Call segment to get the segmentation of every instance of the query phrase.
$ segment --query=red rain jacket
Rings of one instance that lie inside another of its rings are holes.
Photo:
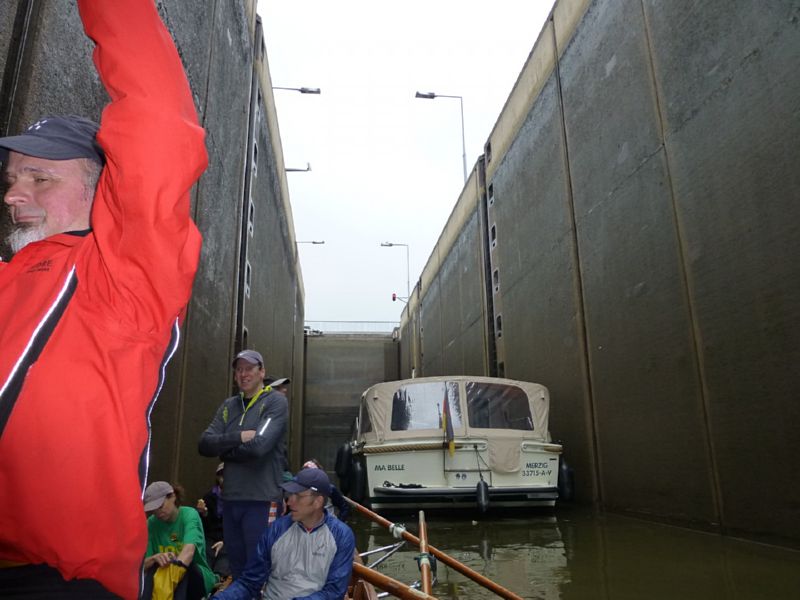
[[[202,240],[190,217],[190,189],[208,164],[204,140],[179,56],[151,0],[78,0],[86,34],[96,43],[94,62],[112,101],[103,112],[98,140],[108,158],[94,200],[91,232],[87,235],[58,234],[24,248],[9,262],[0,264],[0,560],[52,565],[66,578],[94,578],[112,592],[129,599],[137,598],[148,533],[141,499],[146,478],[150,435],[149,415],[163,381],[165,365],[177,345],[178,318],[188,302]]]

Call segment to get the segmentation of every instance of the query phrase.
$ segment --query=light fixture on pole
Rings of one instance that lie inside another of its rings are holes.
[[[283,90],[296,91],[302,94],[313,94],[317,95],[321,94],[321,88],[299,87],[291,87],[273,86],[272,89],[275,90]]]
[[[308,172],[312,170],[311,167],[310,162],[307,162],[307,164],[306,168],[285,168],[286,173],[287,172]]]
[[[307,244],[320,245],[325,244],[325,240],[316,241],[318,240],[313,240],[309,241],[297,241],[294,243],[299,244]]]
[[[404,243],[383,242],[379,245],[382,247],[393,247],[397,246],[406,247],[407,276],[407,295],[406,299],[410,298],[410,262],[409,245]]]
[[[455,95],[438,94],[431,92],[425,93],[417,91],[414,98],[423,99],[433,99],[442,97],[447,98],[455,98],[460,100],[461,120],[462,146],[462,158],[464,182],[466,183],[467,179],[466,151],[465,144],[464,112],[463,109],[463,97]]]

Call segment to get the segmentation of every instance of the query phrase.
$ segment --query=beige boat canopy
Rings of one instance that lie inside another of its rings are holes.
[[[397,440],[445,438],[445,425],[449,414],[454,440],[465,437],[525,441],[551,442],[548,428],[549,392],[542,384],[499,378],[460,376],[409,379],[377,384],[363,392],[359,417],[359,440],[371,444]]]

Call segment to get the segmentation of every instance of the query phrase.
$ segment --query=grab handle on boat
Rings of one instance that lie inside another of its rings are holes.
[[[480,574],[443,552],[434,547],[429,545],[427,551],[443,563],[471,579],[500,597],[509,600],[523,600],[521,597],[503,587]],[[346,501],[359,512],[378,524],[391,531],[395,524],[345,496]],[[403,527],[402,536],[405,540],[413,543],[419,547],[420,540]],[[361,565],[353,564],[354,570]],[[373,585],[380,585],[372,581]]]

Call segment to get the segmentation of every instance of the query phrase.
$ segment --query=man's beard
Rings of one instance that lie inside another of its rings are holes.
[[[6,240],[13,252],[15,254],[30,243],[44,239],[46,236],[44,222],[38,225],[30,227],[26,226],[16,226],[8,236]]]

